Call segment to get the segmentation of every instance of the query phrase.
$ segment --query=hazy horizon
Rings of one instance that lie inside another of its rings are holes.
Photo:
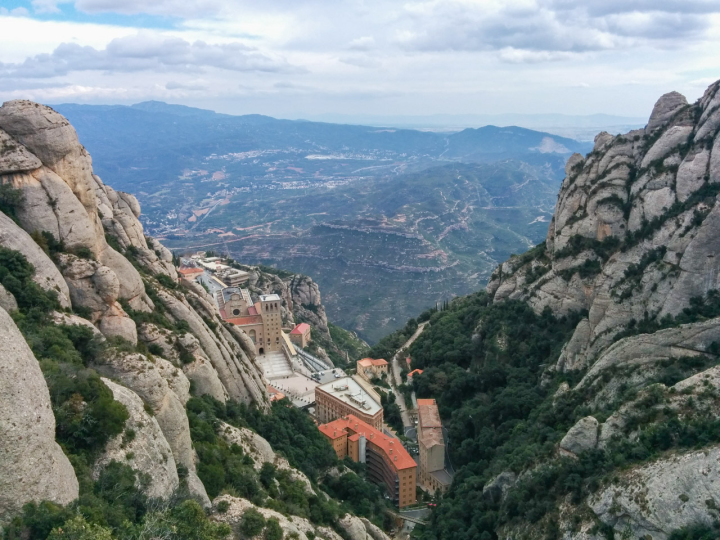
[[[131,0],[4,0],[0,9],[0,100],[27,98],[46,103],[128,104],[154,99],[235,114],[259,113],[282,118],[314,118],[353,115],[361,117],[515,114],[613,115],[646,119],[659,95],[676,89],[693,102],[720,74],[715,52],[720,44],[720,3],[709,0],[610,1],[568,2],[564,0],[469,0],[400,2],[369,0],[339,3],[325,0],[286,1],[259,4],[241,0],[161,0],[150,3]]]

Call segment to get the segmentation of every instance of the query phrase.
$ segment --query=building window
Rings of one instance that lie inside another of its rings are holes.
[[[240,310],[236,308],[237,309],[233,309],[232,314],[233,312],[233,315],[239,316],[240,314]]]

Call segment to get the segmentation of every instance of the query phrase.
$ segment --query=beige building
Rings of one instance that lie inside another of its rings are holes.
[[[354,415],[376,429],[381,430],[383,422],[383,409],[361,385],[350,377],[343,377],[316,387],[315,392],[315,401],[316,417],[320,423],[327,423],[350,414]]]
[[[309,324],[305,323],[299,323],[290,333],[290,340],[302,348],[304,348],[310,343],[311,339],[311,328]]]
[[[383,359],[378,359],[364,358],[364,359],[357,361],[357,374],[365,380],[370,381],[374,378],[382,379],[384,375],[387,376],[388,370],[388,362]]]
[[[385,485],[389,498],[400,508],[416,503],[416,489],[417,465],[398,439],[391,437],[354,415],[347,415],[332,422],[319,425],[319,429],[331,443],[339,458],[348,456],[354,461],[366,464],[368,475],[374,482]]]
[[[216,293],[216,297],[222,318],[226,321],[243,329],[256,346],[256,354],[263,354],[274,351],[282,351],[284,343],[282,328],[282,319],[281,315],[282,301],[278,294],[261,295],[258,302],[253,304],[249,292],[245,289],[234,287],[228,287]]]
[[[418,399],[418,436],[419,458],[418,479],[420,484],[431,493],[438,491],[444,492],[450,486],[452,479],[451,475],[445,470],[445,445],[441,422],[437,405],[434,399]]]

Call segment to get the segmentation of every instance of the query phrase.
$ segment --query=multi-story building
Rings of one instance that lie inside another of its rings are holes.
[[[445,468],[445,445],[441,421],[437,405],[434,399],[418,399],[418,432],[419,463],[418,476],[419,483],[431,493],[438,491],[444,492],[451,484],[452,478]]]
[[[400,508],[416,503],[416,487],[417,465],[398,439],[389,436],[353,415],[348,415],[332,422],[320,425],[319,429],[330,441],[339,458],[350,457],[353,461],[366,463],[369,477],[375,482],[384,484],[391,500]]]
[[[357,374],[365,380],[370,381],[374,378],[382,379],[383,375],[387,376],[388,370],[388,362],[383,359],[364,358],[364,359],[357,361]]]
[[[256,346],[256,354],[260,355],[270,352],[283,350],[284,340],[282,334],[282,318],[281,314],[282,300],[277,294],[261,295],[258,302],[253,304],[249,292],[245,289],[233,287],[228,287],[217,292],[216,297],[221,315],[226,321],[242,328]]]
[[[354,415],[361,420],[381,431],[383,422],[383,410],[380,404],[356,381],[350,377],[343,377],[331,382],[326,383],[315,388],[315,407],[317,419],[321,423],[327,423],[348,415]]]

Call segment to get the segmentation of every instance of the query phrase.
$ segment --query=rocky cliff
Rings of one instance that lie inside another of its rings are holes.
[[[57,324],[89,326],[99,339],[113,340],[105,361],[95,368],[114,380],[105,383],[131,413],[131,422],[143,426],[149,437],[133,442],[143,446],[146,459],[133,462],[139,470],[150,474],[154,481],[150,493],[169,496],[178,485],[176,464],[187,468],[189,488],[207,505],[211,504],[196,470],[185,407],[192,382],[200,395],[206,393],[221,401],[231,399],[267,409],[265,383],[243,332],[225,326],[203,289],[179,287],[171,253],[155,240],[145,237],[139,220],[140,206],[133,195],[114,191],[93,174],[92,162],[67,120],[48,107],[27,101],[11,101],[0,107],[0,183],[5,191],[12,190],[16,197],[4,207],[14,219],[0,211],[0,247],[22,254],[34,269],[33,281],[57,298],[59,310],[53,315]],[[48,499],[64,504],[77,497],[78,485],[72,468],[54,440],[54,421],[47,397],[48,391],[36,360],[11,319],[1,311],[4,344],[0,351],[8,392],[3,392],[3,430],[11,429],[0,438],[3,492],[8,501],[0,501],[0,516],[18,510],[27,501]],[[99,464],[135,450],[111,440]],[[14,296],[3,288],[4,306],[17,307]],[[153,458],[163,454],[162,464]]]
[[[557,316],[580,312],[580,321],[556,363],[545,370],[544,380],[549,381],[560,372],[576,383],[560,390],[582,396],[590,411],[612,407],[617,411],[603,422],[591,416],[581,419],[559,446],[572,456],[594,448],[636,440],[641,430],[659,422],[657,415],[641,414],[653,402],[660,410],[676,412],[681,422],[689,423],[717,408],[718,388],[715,367],[702,373],[702,369],[717,363],[720,337],[720,311],[716,310],[720,273],[720,81],[710,86],[701,99],[691,105],[675,91],[658,99],[646,128],[615,136],[602,132],[596,137],[593,151],[585,157],[575,153],[566,164],[566,172],[546,241],[528,253],[511,258],[495,270],[487,289],[496,304],[511,299],[526,301],[539,314],[548,309]],[[622,472],[582,505],[569,505],[560,527],[565,538],[604,538],[596,526],[583,526],[571,514],[583,515],[582,523],[600,523],[632,538],[666,539],[673,530],[692,525],[712,523],[717,517],[714,501],[720,500],[720,478],[716,469],[718,446],[710,445],[701,452],[678,453]],[[692,377],[671,387],[659,383],[670,368]],[[510,528],[503,533],[508,539],[528,530]]]
[[[352,539],[387,538],[376,526],[340,510],[308,477],[275,452],[268,441],[250,429],[225,423],[214,415],[243,424],[242,412],[258,421],[271,413],[262,371],[256,364],[253,343],[243,331],[222,321],[215,302],[200,285],[178,280],[171,253],[159,241],[145,236],[138,218],[142,210],[134,196],[107,187],[93,172],[91,160],[68,121],[49,107],[27,101],[11,101],[0,107],[0,536],[11,538],[41,538],[66,536],[82,530],[85,538],[226,538],[231,529],[217,523],[230,522],[235,532],[247,508],[260,508],[283,531],[303,537],[340,538],[330,525]],[[275,292],[283,296],[289,325],[300,312],[326,339],[331,340],[317,285],[308,277],[253,271],[250,286],[256,294]],[[296,417],[289,421],[305,445],[319,445],[321,455],[307,460],[312,463],[336,463],[333,452],[306,414],[291,408]],[[225,502],[230,506],[211,519],[207,514]],[[292,513],[307,517],[321,515],[322,527]],[[311,514],[309,500],[324,509]],[[288,430],[276,416],[274,428]],[[215,496],[228,490],[239,496]],[[322,471],[313,468],[313,481]]]

